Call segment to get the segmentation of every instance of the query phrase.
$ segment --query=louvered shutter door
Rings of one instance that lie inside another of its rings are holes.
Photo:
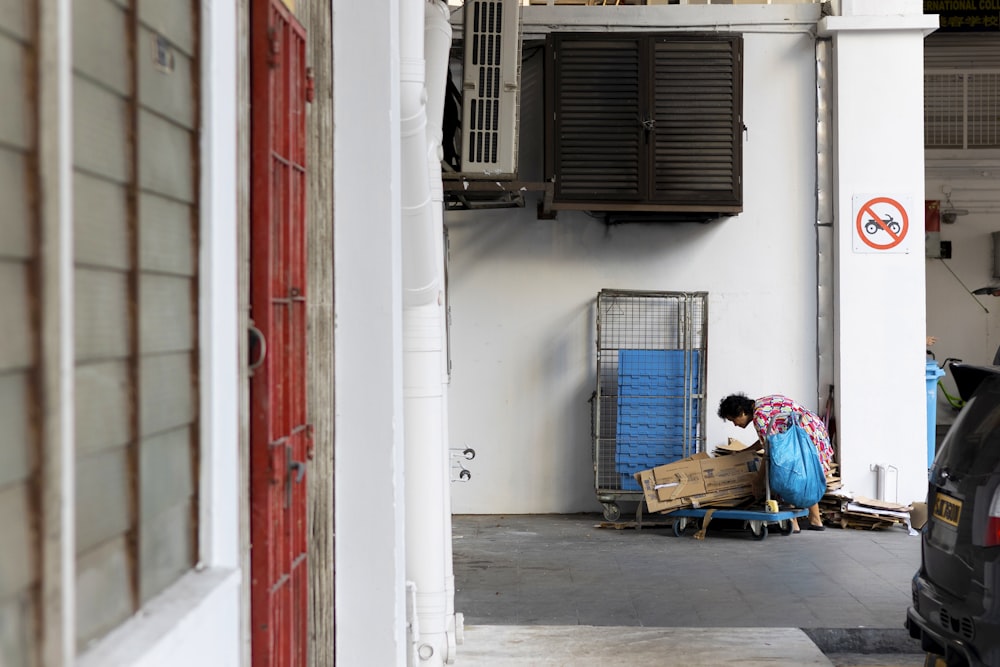
[[[654,91],[653,95],[654,141],[651,200],[668,204],[688,205],[737,206],[741,204],[741,61],[739,38],[656,38],[653,48]]]
[[[554,150],[555,196],[558,200],[595,202],[610,201],[636,201],[641,197],[642,130],[639,107],[642,95],[640,77],[640,39],[554,38],[556,61],[553,96],[555,121]]]

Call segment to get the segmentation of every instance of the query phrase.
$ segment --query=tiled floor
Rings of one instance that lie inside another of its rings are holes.
[[[691,531],[677,538],[668,527],[618,530],[598,527],[604,519],[597,515],[455,516],[453,522],[455,587],[455,607],[469,625],[577,625],[647,627],[702,627],[869,628],[900,632],[910,598],[910,580],[920,562],[920,540],[901,528],[880,531],[832,530],[785,536],[773,532],[763,541],[755,541],[747,530],[716,530],[714,521],[705,540],[694,539]]]

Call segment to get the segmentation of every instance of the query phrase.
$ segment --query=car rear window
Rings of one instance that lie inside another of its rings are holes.
[[[968,401],[957,419],[950,429],[935,460],[937,468],[947,468],[951,476],[1000,472],[1000,375],[991,375],[983,380],[973,397]]]

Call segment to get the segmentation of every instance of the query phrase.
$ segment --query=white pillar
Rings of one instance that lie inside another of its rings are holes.
[[[335,460],[336,582],[336,664],[341,665],[406,665],[406,621],[403,448],[400,144],[399,0],[380,2],[333,0],[334,149],[336,373]]]
[[[853,493],[876,496],[875,464],[884,463],[898,468],[898,483],[887,489],[887,499],[906,503],[924,499],[926,492],[925,291],[923,237],[924,163],[923,134],[923,37],[937,26],[937,16],[923,16],[920,0],[843,0],[844,15],[825,17],[820,23],[820,35],[832,37],[834,70],[833,149],[835,288],[835,377],[842,480]],[[866,232],[866,224],[877,217],[874,234]]]

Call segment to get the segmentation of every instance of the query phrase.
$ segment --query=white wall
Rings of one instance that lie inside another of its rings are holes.
[[[536,220],[534,200],[523,209],[451,213],[446,216],[451,242],[449,273],[453,371],[450,398],[451,447],[472,446],[477,452],[470,482],[453,484],[453,505],[455,513],[529,513],[599,511],[594,484],[588,399],[595,387],[594,299],[601,288],[709,292],[707,438],[709,448],[732,436],[751,442],[756,436],[719,420],[714,414],[720,398],[737,390],[753,396],[781,392],[816,409],[815,71],[813,38],[807,34],[767,34],[747,32],[744,45],[744,212],[739,216],[705,224],[626,225],[610,228],[582,213],[561,211],[555,221]],[[521,170],[526,177],[539,166],[542,138],[539,78],[526,71],[521,116]]]
[[[994,254],[991,232],[1000,231],[1000,183],[999,158],[992,152],[975,151],[978,159],[958,168],[948,166],[955,158],[929,157],[926,199],[945,200],[944,188],[950,188],[953,207],[969,211],[966,215],[959,216],[954,224],[941,224],[941,239],[952,243],[952,259],[926,259],[926,302],[928,334],[937,336],[938,341],[931,349],[939,365],[949,358],[958,358],[967,363],[991,365],[1000,341],[1000,298],[989,296],[974,296],[969,291],[988,285],[1000,285],[1000,279],[993,276]],[[936,410],[937,424],[951,424],[956,414],[938,390]],[[950,394],[957,395],[950,373],[942,379]],[[931,156],[947,154],[932,151]]]

